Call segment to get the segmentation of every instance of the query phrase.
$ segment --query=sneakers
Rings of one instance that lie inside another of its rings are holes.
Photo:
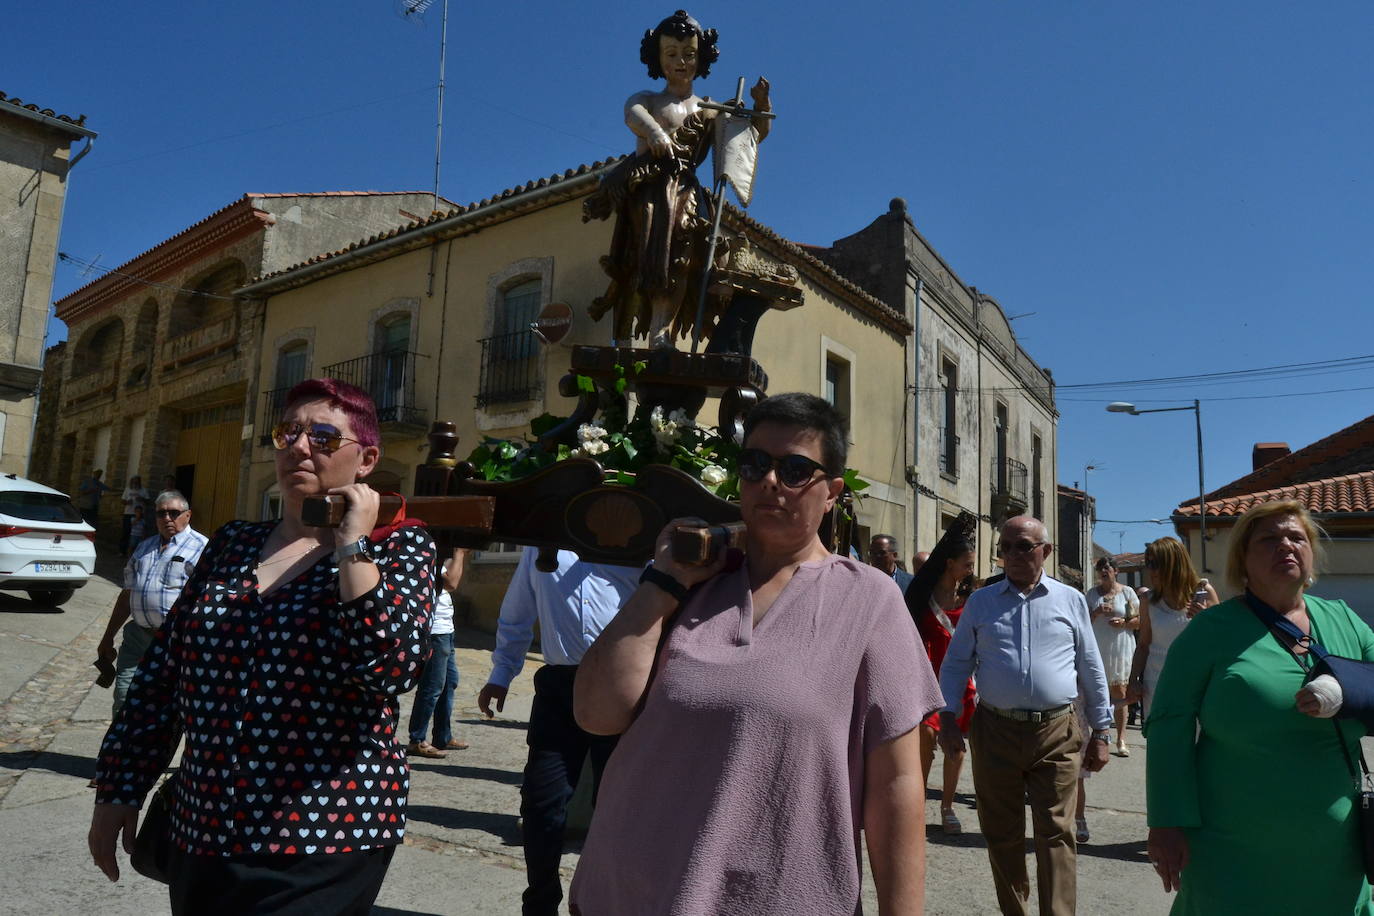
[[[1087,822],[1085,818],[1077,818],[1075,821],[1076,826],[1075,837],[1077,843],[1087,843],[1090,839],[1090,833]]]
[[[427,741],[420,742],[411,742],[407,747],[407,755],[435,759],[444,758],[447,756],[445,751],[435,747]]]
[[[962,833],[962,826],[957,816],[952,809],[942,809],[942,830],[947,835],[957,835]]]

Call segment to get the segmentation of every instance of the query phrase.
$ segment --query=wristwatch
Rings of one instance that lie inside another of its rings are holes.
[[[640,584],[647,582],[652,584],[669,594],[679,603],[686,599],[689,590],[669,574],[656,569],[653,565],[649,565],[644,570],[639,579]]]
[[[1090,740],[1100,741],[1106,745],[1110,745],[1110,732],[1107,730],[1094,730],[1091,735]]]
[[[334,556],[337,563],[342,564],[344,560],[354,556],[365,555],[370,545],[370,541],[365,537],[360,537],[355,541],[337,547],[334,552]]]

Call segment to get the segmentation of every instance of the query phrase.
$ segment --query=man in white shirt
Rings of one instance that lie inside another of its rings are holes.
[[[572,705],[577,666],[590,645],[637,587],[641,569],[583,562],[571,551],[558,550],[558,570],[548,574],[536,570],[537,548],[526,547],[501,607],[491,675],[479,694],[479,708],[490,718],[492,700],[502,711],[510,682],[521,671],[538,620],[544,664],[534,675],[535,694],[527,735],[529,752],[521,789],[521,816],[528,886],[522,898],[524,916],[555,916],[563,896],[559,873],[567,806],[580,777],[584,758],[591,753],[595,789],[617,737],[592,735],[576,725]]]
[[[1070,916],[1076,909],[1076,853],[1073,818],[1080,767],[1095,772],[1107,764],[1111,709],[1105,675],[1083,594],[1045,574],[1043,565],[1053,549],[1042,521],[1023,515],[1006,521],[999,539],[1006,579],[976,591],[967,601],[940,670],[942,693],[960,700],[969,675],[975,676],[980,700],[968,734],[980,826],[985,837],[999,904],[1003,914],[1026,915],[1030,891],[1024,854],[1025,798],[1030,798],[1037,861],[1039,912],[1045,916]],[[965,743],[956,722],[958,710],[951,704],[941,712],[940,742],[949,753],[961,751]],[[1072,703],[1080,696],[1091,732],[1086,748]]]
[[[123,589],[117,597],[111,617],[97,650],[100,657],[114,660],[117,672],[114,684],[113,715],[118,713],[143,655],[195,567],[209,538],[190,527],[191,511],[188,501],[178,490],[165,490],[155,500],[154,522],[158,533],[141,541],[135,548],[125,567]],[[123,626],[122,642],[117,652],[114,646],[114,634]]]

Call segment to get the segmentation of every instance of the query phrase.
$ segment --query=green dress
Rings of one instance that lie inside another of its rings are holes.
[[[1190,855],[1171,914],[1374,914],[1360,854],[1354,786],[1331,721],[1298,713],[1293,696],[1304,681],[1304,670],[1237,597],[1201,613],[1171,645],[1146,724],[1148,825],[1185,828]],[[1313,637],[1334,654],[1374,661],[1374,632],[1343,603],[1306,597]],[[1358,722],[1339,720],[1353,756],[1366,729]]]

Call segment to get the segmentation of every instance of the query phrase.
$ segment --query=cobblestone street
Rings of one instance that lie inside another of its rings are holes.
[[[96,578],[58,613],[11,594],[0,595],[0,831],[8,851],[0,865],[5,913],[39,916],[76,909],[115,915],[168,913],[164,888],[126,869],[113,886],[90,865],[85,839],[93,793],[86,787],[109,716],[110,692],[93,686],[95,648],[118,589],[108,578]],[[518,912],[524,878],[518,826],[519,786],[535,656],[513,684],[504,714],[489,723],[479,718],[474,699],[489,670],[490,636],[460,629],[457,734],[472,745],[443,759],[414,762],[406,843],[397,854],[375,911],[379,914],[509,914]],[[1089,780],[1088,799],[1093,841],[1079,850],[1079,912],[1125,916],[1166,913],[1169,902],[1144,860],[1144,750],[1138,732],[1131,731],[1132,757],[1113,760],[1105,771]],[[966,832],[947,838],[938,830],[938,802],[928,802],[928,914],[977,914],[997,911],[966,769],[957,810]],[[865,892],[865,912],[878,912],[870,887]],[[577,858],[565,857],[565,874],[569,876]],[[102,573],[114,577],[116,569],[102,562]]]

